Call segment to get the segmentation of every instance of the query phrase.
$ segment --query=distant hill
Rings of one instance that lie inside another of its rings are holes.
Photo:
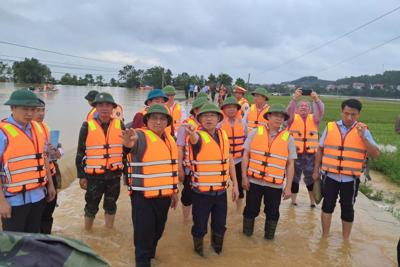
[[[351,84],[355,82],[361,83],[372,84],[384,84],[388,86],[389,85],[400,85],[400,71],[386,71],[382,74],[357,76],[357,77],[352,76],[348,78],[338,79],[335,84]]]
[[[319,77],[313,76],[306,76],[289,82],[285,82],[281,83],[282,85],[289,84],[293,84],[297,86],[304,87],[313,87],[317,86],[321,87],[325,87],[329,84],[334,84],[335,82],[336,81],[321,80],[317,78]]]

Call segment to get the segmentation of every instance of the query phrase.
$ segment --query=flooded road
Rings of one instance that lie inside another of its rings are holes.
[[[170,212],[163,238],[159,242],[154,266],[188,266],[192,267],[217,266],[342,266],[396,266],[396,246],[400,233],[400,223],[391,214],[380,209],[360,193],[355,206],[356,214],[350,243],[343,242],[341,236],[340,208],[336,207],[331,230],[331,236],[326,240],[321,240],[320,207],[313,209],[309,207],[307,194],[304,184],[300,189],[297,207],[292,207],[288,201],[281,203],[281,216],[274,241],[266,241],[263,237],[264,221],[263,214],[257,218],[255,233],[250,239],[241,233],[242,217],[233,203],[229,202],[227,229],[222,255],[214,254],[209,245],[209,233],[205,239],[205,258],[201,258],[193,253],[191,232],[191,224],[185,224],[182,219],[181,206]],[[66,152],[64,158],[60,163],[65,186],[72,182],[68,187],[59,193],[59,206],[54,213],[55,217],[53,231],[55,235],[71,237],[82,241],[90,246],[113,266],[134,266],[134,254],[131,217],[131,204],[125,187],[122,186],[114,229],[105,229],[102,208],[98,213],[92,231],[88,232],[83,229],[84,191],[79,188],[74,165],[74,155],[79,129],[89,108],[83,97],[92,87],[65,87],[58,92],[45,98],[47,105],[47,121],[52,128],[61,130],[61,139]],[[135,110],[139,110],[142,106],[146,93],[120,88],[96,88],[112,93],[125,109],[125,118],[130,121]],[[2,104],[12,91],[0,85],[0,101]],[[8,107],[1,106],[0,111],[3,118],[8,113]]]

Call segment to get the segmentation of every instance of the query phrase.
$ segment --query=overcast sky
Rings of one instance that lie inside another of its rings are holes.
[[[241,0],[161,0],[155,1],[113,0],[70,0],[66,1],[42,0],[0,0],[0,40],[87,57],[114,61],[110,64],[55,55],[7,45],[0,43],[0,58],[35,57],[41,60],[79,64],[100,68],[108,72],[50,67],[55,77],[62,75],[54,72],[87,73],[102,73],[107,80],[125,64],[132,64],[138,68],[148,68],[157,64],[171,69],[174,75],[185,71],[191,74],[228,73],[234,78],[241,77],[245,79],[251,72],[251,82],[271,83],[293,80],[306,75],[315,75],[323,79],[333,80],[347,76],[380,73],[384,70],[400,69],[400,39],[344,64],[330,68],[334,64],[400,35],[400,11],[395,12],[356,32],[315,52],[283,66],[281,64],[300,55],[309,50],[400,6],[400,0],[367,0],[359,1],[339,0],[333,1],[301,0]]]

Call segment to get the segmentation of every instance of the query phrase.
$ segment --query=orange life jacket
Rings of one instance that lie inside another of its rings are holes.
[[[122,122],[123,118],[123,109],[121,105],[117,104],[117,107],[113,109],[113,112],[111,116],[112,118],[116,118],[121,120]],[[92,108],[88,114],[86,120],[88,121],[95,118],[94,117],[94,116],[97,111],[95,107],[92,107]]]
[[[45,185],[47,180],[44,156],[45,135],[42,128],[37,122],[33,121],[30,123],[31,127],[32,139],[27,136],[26,133],[14,125],[3,120],[0,124],[0,129],[3,131],[7,138],[7,146],[2,156],[1,163],[1,170],[0,175],[4,176],[3,187],[8,193],[18,193],[38,188]]]
[[[165,135],[165,141],[152,131],[145,129],[138,129],[138,131],[143,131],[145,138],[145,151],[143,155],[135,155],[135,162],[132,158],[132,154],[128,154],[128,188],[130,192],[135,191],[143,192],[145,198],[152,198],[169,196],[177,192],[178,176],[178,164],[177,166],[178,153],[177,146],[174,139],[167,132]]]
[[[198,130],[197,132],[201,139],[201,147],[198,153],[194,155],[191,144],[189,147],[190,162],[193,173],[192,178],[192,186],[201,192],[218,191],[224,190],[227,186],[227,181],[229,178],[229,141],[226,132],[219,128],[217,131],[220,143],[219,145],[206,131]]]
[[[245,132],[241,116],[239,115],[235,118],[234,123],[232,127],[230,120],[229,122],[229,118],[225,117],[223,122],[222,123],[221,127],[227,134],[229,140],[230,146],[230,152],[233,156],[233,158],[241,158],[243,155],[244,148],[243,147],[245,139]]]
[[[165,106],[172,117],[173,121],[172,122],[172,126],[168,126],[166,129],[166,132],[172,134],[170,135],[175,136],[177,131],[177,130],[181,124],[182,115],[181,112],[181,108],[182,108],[180,103],[173,103],[175,104],[171,107],[168,107],[165,103]]]
[[[94,119],[88,121],[88,132],[86,140],[85,172],[88,174],[104,174],[106,169],[112,171],[121,170],[123,167],[122,157],[123,159],[123,151],[121,133],[121,121],[118,119],[111,119],[106,136],[103,130],[99,123]]]
[[[289,152],[288,145],[290,134],[286,129],[278,133],[271,142],[268,129],[264,126],[259,126],[256,134],[250,145],[250,152],[248,168],[247,174],[251,177],[263,180],[269,183],[279,184],[283,184],[285,176]]]
[[[313,114],[308,115],[305,121],[303,119],[299,114],[295,114],[294,119],[289,129],[290,133],[293,135],[297,149],[297,153],[301,154],[305,152],[312,154],[315,153],[318,147],[318,126],[315,124]]]
[[[356,177],[360,176],[365,165],[366,159],[366,148],[356,129],[357,123],[350,129],[344,137],[342,135],[339,127],[336,122],[328,122],[326,136],[324,143],[324,147],[322,162],[322,170],[333,173],[348,175]]]
[[[44,132],[47,142],[48,146],[50,143],[50,129],[46,123],[42,122],[38,122],[38,123],[42,128]],[[54,162],[49,160],[49,165],[51,176],[54,176],[56,174],[56,170]]]
[[[247,124],[249,133],[253,128],[255,128],[259,126],[263,126],[267,125],[268,120],[264,119],[264,114],[268,112],[269,108],[269,106],[264,107],[259,113],[258,109],[255,104],[252,104],[248,113],[247,118]]]

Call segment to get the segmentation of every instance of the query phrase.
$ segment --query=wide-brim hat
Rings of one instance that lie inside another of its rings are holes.
[[[253,96],[257,94],[260,95],[264,96],[267,99],[265,100],[269,100],[268,93],[268,92],[265,88],[259,87],[258,87],[251,93]]]
[[[92,101],[92,106],[94,107],[99,103],[108,103],[112,104],[114,108],[117,107],[117,103],[114,100],[111,94],[104,92],[100,93],[98,93],[95,98],[93,102]]]
[[[200,116],[205,113],[215,113],[219,115],[219,121],[220,123],[223,119],[223,114],[219,107],[216,105],[212,103],[205,103],[201,108],[199,113],[196,115],[196,119],[199,121]]]
[[[160,89],[152,89],[148,94],[146,99],[144,103],[146,105],[148,105],[148,101],[153,99],[161,97],[164,98],[164,99],[166,103],[169,99],[165,93]]]
[[[201,108],[204,104],[208,103],[208,99],[205,97],[199,97],[201,98],[196,98],[192,103],[191,109],[190,110],[190,114],[195,115],[194,113],[194,109],[199,108]]]
[[[169,96],[176,95],[176,91],[175,87],[171,85],[166,85],[168,86],[165,86],[162,90],[165,95]]]
[[[221,107],[222,110],[225,106],[230,105],[235,105],[239,111],[241,108],[241,106],[237,101],[235,97],[231,96],[231,97],[226,98],[224,101],[222,106]]]
[[[289,115],[286,110],[285,106],[281,104],[272,104],[269,108],[268,112],[267,112],[263,115],[264,119],[268,119],[267,116],[268,114],[275,113],[279,113],[284,114],[285,118],[285,122],[286,121],[289,119]]]
[[[19,89],[14,91],[10,96],[10,97],[4,104],[4,105],[15,106],[38,107],[42,105],[39,100],[40,99],[36,96],[37,95],[28,89],[24,88],[23,89]]]
[[[90,91],[89,91],[85,97],[86,100],[90,101],[94,101],[96,96],[99,92],[96,90],[92,90]]]
[[[148,108],[148,109],[146,113],[143,117],[143,123],[147,126],[148,118],[151,114],[161,114],[166,115],[168,119],[168,123],[167,126],[171,125],[173,120],[167,109],[164,105],[160,104],[155,104]]]
[[[243,93],[244,94],[247,90],[244,88],[240,86],[236,85],[235,85],[234,89],[234,93]]]

